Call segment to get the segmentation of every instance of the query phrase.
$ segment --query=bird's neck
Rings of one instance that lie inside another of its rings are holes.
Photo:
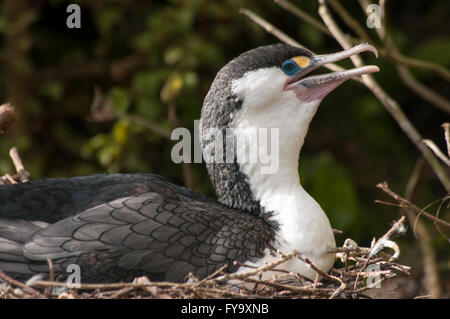
[[[227,120],[226,126],[219,127],[221,137],[225,140],[223,144],[224,163],[207,160],[207,168],[219,201],[228,206],[241,210],[253,212],[257,214],[267,212],[275,213],[280,210],[276,206],[275,198],[283,198],[292,201],[293,197],[301,199],[311,197],[301,188],[298,170],[299,155],[307,133],[309,124],[317,109],[319,102],[313,102],[300,105],[295,97],[288,96],[276,101],[267,101],[272,104],[263,111],[259,110],[255,111],[244,102],[241,108],[233,113]],[[202,146],[204,155],[217,155],[217,139],[206,132],[214,128],[214,124],[208,121],[210,117],[204,116],[202,120]],[[232,162],[226,162],[225,155],[233,150]],[[229,144],[225,141],[231,138],[235,142]]]
[[[278,223],[283,224],[285,219],[292,220],[292,214],[299,216],[307,213],[306,206],[310,206],[316,201],[301,187],[298,168],[300,154],[308,129],[309,124],[316,111],[318,103],[305,104],[298,107],[298,101],[295,107],[288,107],[285,102],[279,110],[285,114],[281,115],[268,112],[261,112],[253,113],[244,107],[236,113],[233,123],[234,131],[237,140],[247,141],[236,146],[236,152],[239,169],[245,176],[254,200],[258,202],[263,211],[273,212],[273,217]],[[244,161],[250,157],[248,152],[255,152],[250,146],[256,147],[259,156],[262,148],[269,155],[270,160],[259,157],[256,162]],[[267,138],[261,138],[261,134],[254,134],[262,128],[267,130]],[[279,122],[274,121],[274,118],[280,118]],[[244,157],[241,161],[239,157]]]

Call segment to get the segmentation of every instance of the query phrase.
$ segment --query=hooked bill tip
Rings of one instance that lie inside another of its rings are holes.
[[[365,51],[369,51],[373,53],[376,57],[377,59],[378,57],[378,52],[376,48],[372,45],[368,43],[362,43],[357,46],[364,47]]]
[[[381,69],[377,66],[373,65],[369,65],[368,67],[367,65],[367,69],[371,72],[369,73],[379,72],[380,70]]]

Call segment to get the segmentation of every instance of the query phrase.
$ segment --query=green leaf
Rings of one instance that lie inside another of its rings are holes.
[[[179,73],[175,72],[171,74],[171,75],[167,80],[164,85],[161,91],[161,99],[164,103],[168,104],[176,99],[184,84],[183,79]]]
[[[83,158],[87,158],[91,157],[94,152],[103,147],[107,144],[109,140],[109,136],[105,134],[97,134],[85,143],[81,149],[81,155]]]
[[[64,89],[61,83],[60,83],[56,81],[52,81],[46,83],[42,85],[40,89],[42,94],[48,97],[54,101],[60,101],[64,93]]]
[[[113,27],[119,23],[121,18],[121,13],[118,9],[114,8],[110,8],[100,11],[96,16],[97,28],[102,35],[106,35],[111,33],[113,29]]]
[[[173,47],[175,48],[171,48],[166,51],[164,56],[164,60],[167,65],[173,65],[182,59],[184,54],[184,50],[182,48],[178,47]]]
[[[121,115],[126,114],[127,111],[130,105],[130,99],[128,91],[126,89],[115,87],[117,88],[113,88],[110,92],[110,98],[112,99],[113,105],[118,114]]]
[[[114,124],[113,131],[113,135],[114,139],[117,143],[121,145],[125,145],[127,142],[129,138],[129,134],[130,130],[129,131],[130,125],[130,121],[126,119],[122,119],[118,121]]]

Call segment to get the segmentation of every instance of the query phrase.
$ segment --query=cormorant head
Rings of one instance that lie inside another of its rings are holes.
[[[371,65],[344,71],[311,76],[307,75],[321,66],[347,58],[351,56],[365,51],[369,51],[377,55],[376,49],[368,44],[360,44],[348,50],[330,54],[314,55],[306,49],[291,46],[283,43],[273,45],[263,46],[246,52],[232,60],[219,71],[205,100],[202,112],[202,120],[211,117],[215,123],[210,123],[220,127],[225,123],[233,112],[241,108],[245,101],[244,111],[267,113],[271,106],[276,107],[281,103],[273,103],[277,100],[294,101],[300,111],[302,105],[312,102],[319,103],[331,91],[350,78],[379,71],[379,67]],[[279,117],[283,117],[283,114],[279,113]],[[279,108],[276,112],[282,112]]]
[[[279,164],[284,170],[276,170],[277,179],[262,178],[265,181],[269,180],[282,182],[288,174],[297,174],[298,157],[309,125],[322,99],[330,92],[348,79],[361,75],[379,71],[377,66],[366,66],[349,70],[310,76],[311,72],[323,65],[337,61],[365,51],[370,51],[377,55],[376,48],[367,44],[360,44],[348,50],[330,54],[314,55],[307,50],[286,44],[277,44],[260,47],[246,52],[231,61],[219,71],[204,101],[201,117],[201,142],[204,156],[217,157],[217,136],[211,136],[211,129],[221,131],[225,140],[230,138],[228,129],[234,129],[232,138],[241,137],[247,140],[247,146],[258,143],[252,134],[258,129],[279,129],[278,146]],[[252,185],[252,180],[258,184],[261,180],[252,178],[257,175],[258,165],[248,165],[239,161],[239,155],[246,152],[238,146],[223,142],[223,163],[207,163],[207,167],[220,201],[229,204],[237,198],[246,197],[238,202],[248,202],[249,197],[258,200],[259,196]],[[234,150],[234,166],[225,160],[225,153]],[[238,187],[238,180],[244,178],[247,182],[248,186]]]

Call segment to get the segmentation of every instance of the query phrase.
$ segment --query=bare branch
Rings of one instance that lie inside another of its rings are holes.
[[[406,66],[397,63],[396,66],[399,75],[403,82],[408,87],[419,96],[430,103],[447,113],[450,113],[450,102],[446,98],[424,85],[416,79],[411,73]]]
[[[374,42],[369,35],[360,25],[358,21],[351,16],[345,8],[341,5],[339,1],[333,0],[326,0],[327,2],[349,27],[352,30],[363,40],[372,44]]]
[[[257,24],[264,28],[267,32],[275,36],[281,41],[298,47],[305,48],[312,52],[314,55],[314,52],[310,50],[291,38],[274,26],[267,21],[260,17],[250,10],[243,8],[241,8],[239,12],[245,15]],[[344,71],[345,69],[335,64],[331,63],[324,66],[332,71]],[[351,79],[358,82],[362,82],[361,78],[357,77]]]
[[[167,139],[171,140],[171,136],[170,132],[161,126],[153,122],[133,114],[129,114],[124,117],[134,122],[146,127],[151,130]]]
[[[441,298],[442,294],[440,283],[440,278],[436,256],[432,246],[432,238],[425,224],[421,222],[411,210],[405,209],[401,209],[401,212],[406,214],[409,223],[414,233],[418,239],[419,244],[423,257],[424,279],[425,285],[427,288],[429,294],[434,298]],[[408,201],[411,201],[415,189],[418,184],[424,165],[424,161],[421,157],[416,163],[407,184],[404,196]]]
[[[382,89],[371,75],[363,75],[362,78],[364,83],[374,94],[391,114],[405,133],[422,153],[423,155],[435,172],[445,189],[450,192],[450,181],[445,171],[436,158],[422,142],[422,138],[418,132],[406,116],[398,103],[394,100]],[[319,0],[319,14],[331,32],[344,49],[348,49],[352,46],[347,40],[342,32],[332,17],[327,8],[324,0]],[[350,57],[355,66],[359,67],[363,66],[362,59],[357,55]]]
[[[409,209],[417,214],[426,216],[428,218],[432,220],[436,223],[444,226],[448,228],[450,228],[450,223],[447,222],[430,214],[411,203],[407,200],[389,189],[387,182],[385,182],[377,184],[377,187],[381,189],[386,193],[396,200],[399,204],[400,207],[407,209]]]
[[[28,293],[35,296],[39,295],[39,292],[36,290],[30,287],[29,287],[22,283],[8,276],[2,271],[0,269],[0,279],[12,285],[13,286],[18,287],[22,289]]]
[[[435,144],[434,142],[428,139],[422,139],[423,143],[429,147],[434,153],[437,157],[441,159],[446,165],[450,167],[450,158],[446,157],[441,151]]]
[[[444,130],[444,134],[446,142],[448,156],[450,157],[450,123],[445,123],[441,125]]]
[[[407,86],[414,92],[425,100],[444,111],[450,114],[450,102],[444,97],[416,80],[408,69],[404,64],[412,66],[421,67],[436,70],[436,66],[431,67],[426,62],[402,56],[393,42],[387,30],[385,22],[385,16],[384,9],[385,1],[380,1],[383,28],[375,28],[380,38],[385,43],[385,48],[377,48],[379,51],[381,56],[394,62],[400,77],[405,84]],[[358,21],[353,18],[337,0],[326,0],[348,26],[357,33],[358,36],[365,41],[370,43],[374,46],[373,41],[363,28],[359,25]],[[439,68],[448,72],[446,79],[448,82],[450,79],[450,72],[443,67],[437,66]],[[368,3],[366,0],[362,0],[360,1],[362,8],[367,7]],[[442,73],[445,75],[445,72],[439,72]]]
[[[444,97],[430,89],[415,79],[407,67],[401,64],[397,63],[395,65],[400,77],[405,84],[407,86],[414,92],[425,100],[446,112],[450,114],[450,102]],[[378,28],[376,29],[381,39],[384,43],[387,51],[387,55],[391,56],[394,55],[399,55],[399,50],[392,38],[387,30],[385,8],[386,1],[380,1],[381,15],[381,20],[382,28]]]
[[[434,72],[441,77],[447,81],[450,81],[450,71],[444,67],[438,64],[431,62],[405,56],[396,50],[386,50],[380,49],[380,55],[395,62],[401,63],[408,66],[420,68]],[[385,42],[385,36],[390,37],[385,26],[382,28],[375,28],[380,38]],[[379,4],[380,2],[382,24],[385,24],[385,0],[380,0]],[[365,10],[371,3],[367,0],[359,0],[361,6],[364,12],[369,13]]]
[[[20,182],[25,182],[29,181],[30,173],[27,171],[25,169],[21,159],[19,155],[17,147],[12,147],[10,150],[9,154],[12,160],[17,172]]]
[[[306,22],[322,32],[330,36],[332,36],[331,34],[324,24],[320,21],[302,10],[298,7],[286,0],[274,0],[274,2],[281,6],[283,8],[287,11],[290,12],[300,19]]]

